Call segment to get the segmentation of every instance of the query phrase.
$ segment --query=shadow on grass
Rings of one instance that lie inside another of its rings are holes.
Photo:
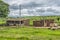
[[[7,37],[2,37],[1,35],[0,40],[6,40],[4,39],[9,40],[52,40],[54,39],[48,37],[46,38],[42,38],[44,37],[40,38],[40,36],[38,39],[34,37],[34,38],[22,37],[17,38]],[[56,40],[57,40],[57,39],[56,38]]]
[[[19,37],[21,38],[17,38],[16,40],[31,40],[27,37]]]
[[[31,40],[27,37],[22,37],[18,38],[6,37],[1,36],[0,39],[6,40],[4,39],[11,40]]]

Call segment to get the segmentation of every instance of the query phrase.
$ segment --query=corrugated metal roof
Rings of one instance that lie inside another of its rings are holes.
[[[7,21],[21,21],[28,20],[30,19],[22,18],[14,18],[16,19],[12,18],[11,19],[7,19]]]

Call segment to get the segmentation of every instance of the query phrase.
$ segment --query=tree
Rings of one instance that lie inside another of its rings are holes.
[[[9,5],[1,0],[0,1],[0,17],[5,17],[3,18],[7,17],[9,10]]]

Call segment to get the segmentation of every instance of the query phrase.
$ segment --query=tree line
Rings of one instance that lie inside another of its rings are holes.
[[[0,1],[0,19],[2,17],[6,18],[8,16],[9,10],[9,5],[1,0]]]

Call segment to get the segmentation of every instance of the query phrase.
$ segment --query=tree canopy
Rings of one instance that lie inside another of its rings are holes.
[[[5,17],[3,18],[7,17],[9,10],[9,5],[1,0],[0,1],[0,17]]]

